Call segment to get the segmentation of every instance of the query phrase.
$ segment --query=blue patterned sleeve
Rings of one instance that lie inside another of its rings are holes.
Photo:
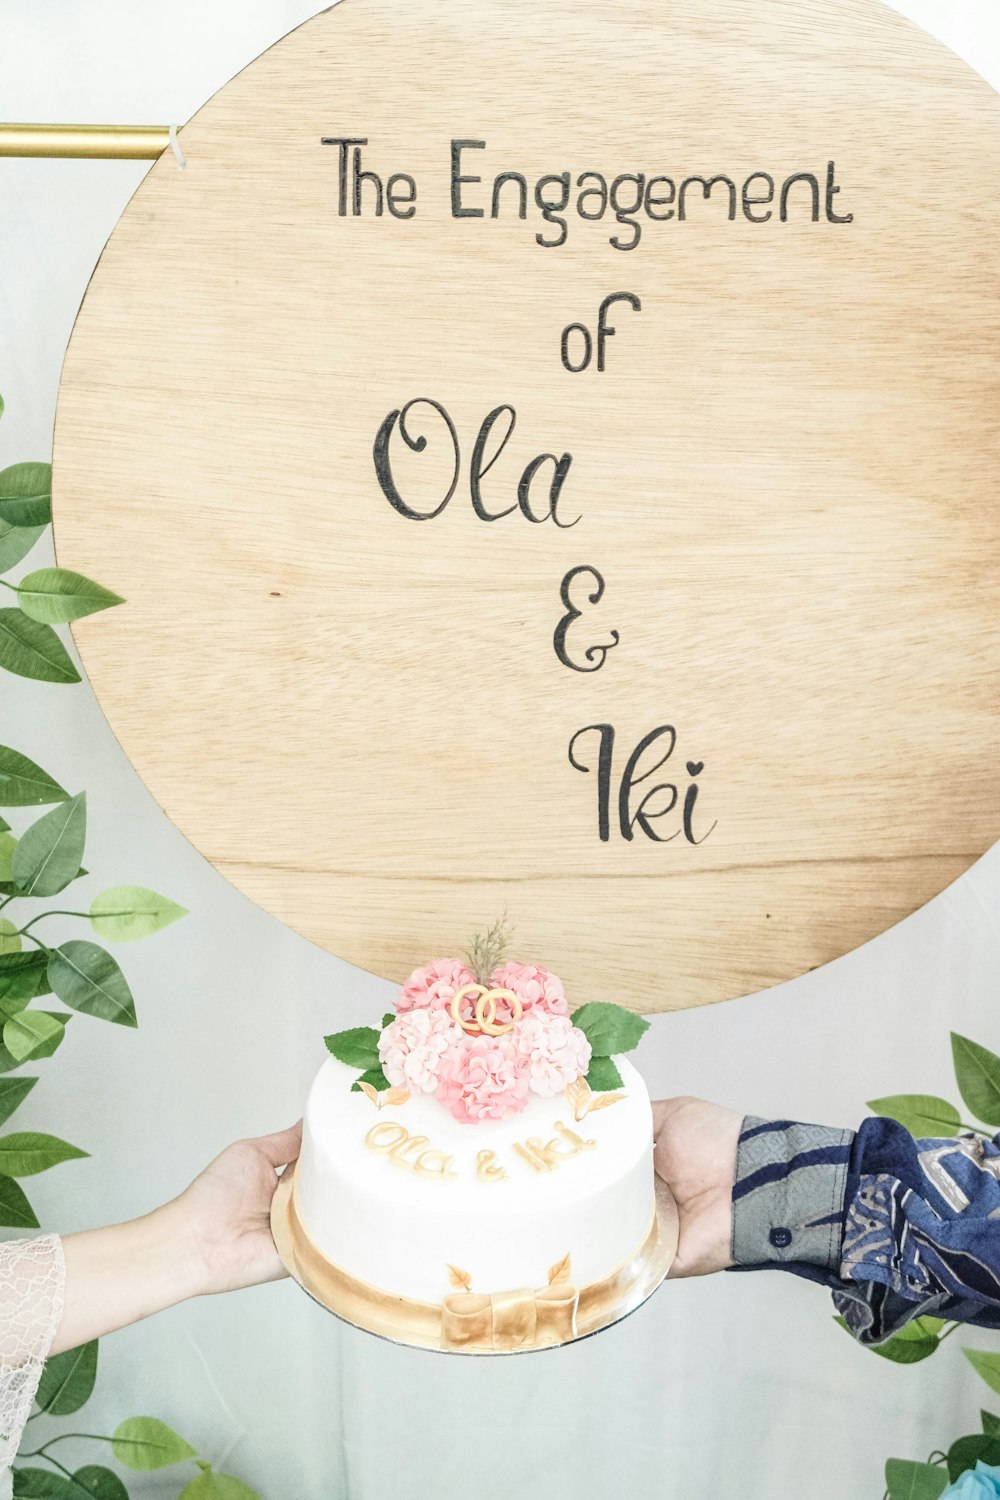
[[[748,1116],[741,1131],[733,1190],[732,1251],[735,1271],[777,1266],[831,1287],[835,1304],[855,1337],[864,1344],[878,1344],[895,1335],[910,1319],[924,1314],[1000,1328],[1000,1135],[991,1140],[968,1133],[954,1138],[915,1139],[898,1123],[880,1116],[866,1120],[857,1132]]]

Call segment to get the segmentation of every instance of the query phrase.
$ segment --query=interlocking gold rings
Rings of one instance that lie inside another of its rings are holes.
[[[510,1031],[523,1014],[523,1006],[518,996],[510,990],[502,988],[490,989],[477,983],[465,984],[454,993],[450,1008],[451,1017],[469,1034],[482,1034],[498,1036]],[[474,991],[476,995],[474,1019],[464,1019],[460,1010],[462,1001]],[[507,1001],[512,1013],[510,1021],[497,1022],[497,1000]]]

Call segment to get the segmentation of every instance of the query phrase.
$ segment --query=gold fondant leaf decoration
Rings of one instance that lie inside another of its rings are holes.
[[[573,1110],[575,1122],[581,1122],[588,1113],[608,1107],[627,1097],[624,1092],[595,1095],[585,1077],[581,1075],[575,1082],[567,1086],[565,1090],[566,1097]]]
[[[626,1097],[625,1092],[620,1092],[609,1094],[602,1094],[593,1098],[590,1104],[589,1108],[591,1112],[608,1107],[618,1102]]]
[[[449,1279],[452,1286],[459,1287],[469,1291],[471,1283],[471,1275],[466,1271],[448,1264]]]
[[[379,1091],[371,1084],[360,1079],[358,1085],[360,1089],[375,1106],[379,1110],[388,1105],[400,1105],[406,1102],[410,1097],[409,1091],[401,1088],[391,1088],[387,1090]]]
[[[549,1285],[568,1282],[570,1278],[570,1253],[567,1253],[562,1259],[551,1267],[548,1274]]]
[[[566,1086],[565,1092],[566,1098],[573,1110],[575,1121],[580,1122],[585,1116],[592,1101],[592,1090],[585,1077],[582,1075],[572,1083]]]

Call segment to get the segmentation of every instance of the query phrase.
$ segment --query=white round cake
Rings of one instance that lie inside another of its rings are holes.
[[[676,1245],[675,1221],[660,1211],[654,1184],[651,1104],[642,1078],[622,1055],[637,1045],[649,1023],[611,1002],[591,1002],[573,1011],[560,979],[540,965],[502,960],[502,922],[474,941],[468,959],[433,959],[412,972],[379,1026],[356,1026],[324,1038],[331,1057],[318,1072],[306,1103],[301,1154],[275,1194],[271,1223],[283,1262],[315,1299],[361,1328],[422,1347],[469,1353],[517,1353],[563,1343],[606,1327],[639,1305],[664,1278]]]
[[[640,1074],[622,1057],[615,1058],[623,1089],[592,1096],[590,1109],[578,1120],[567,1092],[548,1098],[531,1096],[522,1110],[508,1119],[470,1124],[455,1119],[430,1095],[418,1093],[378,1108],[365,1093],[351,1090],[358,1071],[331,1057],[318,1072],[306,1105],[301,1153],[294,1178],[295,1210],[312,1245],[332,1266],[384,1293],[439,1305],[458,1285],[480,1295],[543,1287],[552,1268],[564,1262],[576,1288],[602,1282],[639,1253],[656,1221],[650,1099]]]

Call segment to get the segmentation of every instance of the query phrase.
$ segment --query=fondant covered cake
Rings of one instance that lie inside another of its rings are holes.
[[[592,1003],[572,1012],[560,980],[538,965],[437,960],[414,971],[380,1028],[355,1028],[326,1038],[330,1054],[312,1085],[305,1112],[302,1149],[289,1196],[284,1237],[296,1276],[324,1303],[363,1327],[409,1342],[468,1352],[509,1352],[564,1342],[615,1320],[644,1298],[665,1272],[654,1190],[651,1102],[639,1073],[620,1055],[636,1045],[648,1023],[617,1005]]]

